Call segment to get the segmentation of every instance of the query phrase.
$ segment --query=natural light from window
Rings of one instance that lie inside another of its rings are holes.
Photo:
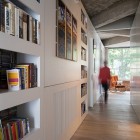
[[[122,80],[130,80],[130,48],[115,48],[111,49],[112,48],[108,49],[108,66],[109,66],[111,71],[111,75],[118,75],[119,79]]]

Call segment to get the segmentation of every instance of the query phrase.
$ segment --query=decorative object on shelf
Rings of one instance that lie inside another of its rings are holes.
[[[73,15],[72,15],[70,11],[61,0],[58,0],[57,3],[57,18],[56,16],[57,21],[56,34],[57,34],[56,41],[56,56],[61,58],[70,60],[75,61],[77,61],[77,22]]]
[[[10,70],[6,70],[7,74],[7,78],[8,88],[10,91],[14,91],[22,89],[21,88],[21,83],[20,78],[21,80],[20,75],[20,70],[18,69],[12,69]]]

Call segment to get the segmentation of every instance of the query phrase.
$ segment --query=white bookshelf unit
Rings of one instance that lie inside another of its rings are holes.
[[[81,122],[83,121],[87,114],[88,108],[88,101],[87,86],[88,70],[88,53],[87,38],[87,19],[86,14],[85,14],[83,9],[81,9]]]
[[[33,87],[30,86],[27,88],[20,89],[16,91],[11,91],[7,88],[3,89],[1,86],[0,93],[0,113],[6,110],[10,110],[10,108],[15,107],[17,108],[16,113],[16,117],[27,118],[28,118],[29,121],[30,133],[26,134],[22,139],[27,140],[43,139],[43,130],[41,122],[42,112],[42,98],[44,85],[43,76],[44,68],[43,64],[44,58],[44,54],[43,31],[44,26],[43,28],[44,23],[43,19],[44,13],[44,2],[43,0],[39,3],[35,0],[21,0],[13,1],[15,0],[11,0],[7,1],[3,1],[7,4],[5,5],[1,2],[0,1],[1,10],[3,9],[5,11],[6,7],[10,9],[9,5],[11,5],[14,7],[13,10],[9,10],[9,16],[4,13],[3,13],[5,17],[4,18],[5,31],[0,30],[0,43],[1,41],[0,49],[8,52],[14,52],[16,56],[16,62],[14,67],[5,67],[5,71],[8,69],[15,69],[16,64],[26,64],[33,63],[37,69],[37,73],[35,78],[37,79],[37,86]],[[22,11],[28,19],[32,19],[32,21],[26,21],[24,24],[24,21],[21,22],[22,26],[22,38],[20,35],[20,28],[19,30],[20,23],[16,22],[16,20],[18,21],[20,17],[16,12],[17,8],[20,11]],[[8,56],[0,54],[2,59],[0,61],[0,76],[4,76],[1,73],[4,67],[4,63],[9,62],[9,60],[4,61],[4,59]],[[12,31],[10,30],[14,30],[14,32],[18,32],[18,35],[15,33],[11,35],[11,33],[6,33],[7,30]],[[9,22],[9,30],[7,27],[8,22]],[[13,15],[11,14],[15,14],[14,18],[12,17]],[[28,77],[32,73],[28,73]],[[20,139],[20,136],[18,136],[18,139]],[[22,79],[17,79],[19,80],[18,82]],[[31,24],[29,27],[29,23]],[[40,24],[41,22],[41,26],[40,28]],[[30,79],[30,83],[32,79]],[[26,29],[29,28],[31,29]]]

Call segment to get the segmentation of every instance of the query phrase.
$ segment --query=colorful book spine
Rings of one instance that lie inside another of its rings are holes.
[[[19,68],[24,68],[25,72],[25,77],[24,75],[25,83],[25,89],[28,89],[30,87],[29,80],[30,79],[29,76],[30,76],[29,69],[29,65],[25,65],[19,64],[15,66]]]

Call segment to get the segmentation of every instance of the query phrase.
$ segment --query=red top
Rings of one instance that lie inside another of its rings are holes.
[[[101,68],[100,69],[99,76],[99,80],[101,80],[101,83],[107,83],[105,82],[110,81],[111,76],[110,73],[110,69],[106,66]]]

